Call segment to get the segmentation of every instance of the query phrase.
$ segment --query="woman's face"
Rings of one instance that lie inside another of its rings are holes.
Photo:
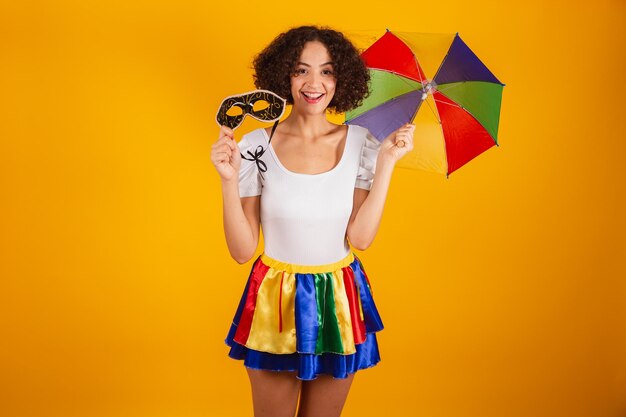
[[[336,80],[332,61],[327,49],[324,44],[318,41],[310,41],[305,44],[291,80],[291,91],[294,109],[305,114],[315,114],[324,113],[335,93]]]

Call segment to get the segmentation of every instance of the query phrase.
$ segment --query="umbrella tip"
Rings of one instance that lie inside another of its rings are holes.
[[[388,28],[386,28],[386,32],[390,32],[390,29]]]

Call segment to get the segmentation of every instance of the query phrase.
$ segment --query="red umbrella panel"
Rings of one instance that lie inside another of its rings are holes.
[[[468,47],[458,34],[435,34],[394,32],[388,31],[361,53],[371,75],[370,95],[358,108],[346,113],[346,123],[364,126],[380,141],[407,122],[413,122],[416,126],[414,138],[414,150],[397,163],[400,166],[450,174],[480,154],[498,143],[497,138],[503,85]]]

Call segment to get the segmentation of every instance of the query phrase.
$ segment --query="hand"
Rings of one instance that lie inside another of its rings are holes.
[[[232,180],[238,177],[241,160],[239,148],[234,139],[234,131],[226,126],[221,126],[218,140],[212,145],[211,152],[211,160],[223,180]]]
[[[387,158],[395,164],[396,162],[413,149],[413,135],[415,128],[414,124],[407,123],[392,133],[386,138],[382,142],[378,157]]]

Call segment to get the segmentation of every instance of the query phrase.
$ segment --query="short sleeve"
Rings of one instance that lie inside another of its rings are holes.
[[[262,185],[259,170],[255,162],[253,161],[242,158],[239,173],[239,191],[240,197],[248,197],[261,195]],[[253,146],[245,134],[238,144],[241,154],[246,155],[248,150],[253,151]]]
[[[360,162],[355,185],[355,188],[360,188],[370,190],[372,186],[376,165],[376,161],[381,144],[368,130],[366,132],[364,143],[362,149],[361,148]]]

